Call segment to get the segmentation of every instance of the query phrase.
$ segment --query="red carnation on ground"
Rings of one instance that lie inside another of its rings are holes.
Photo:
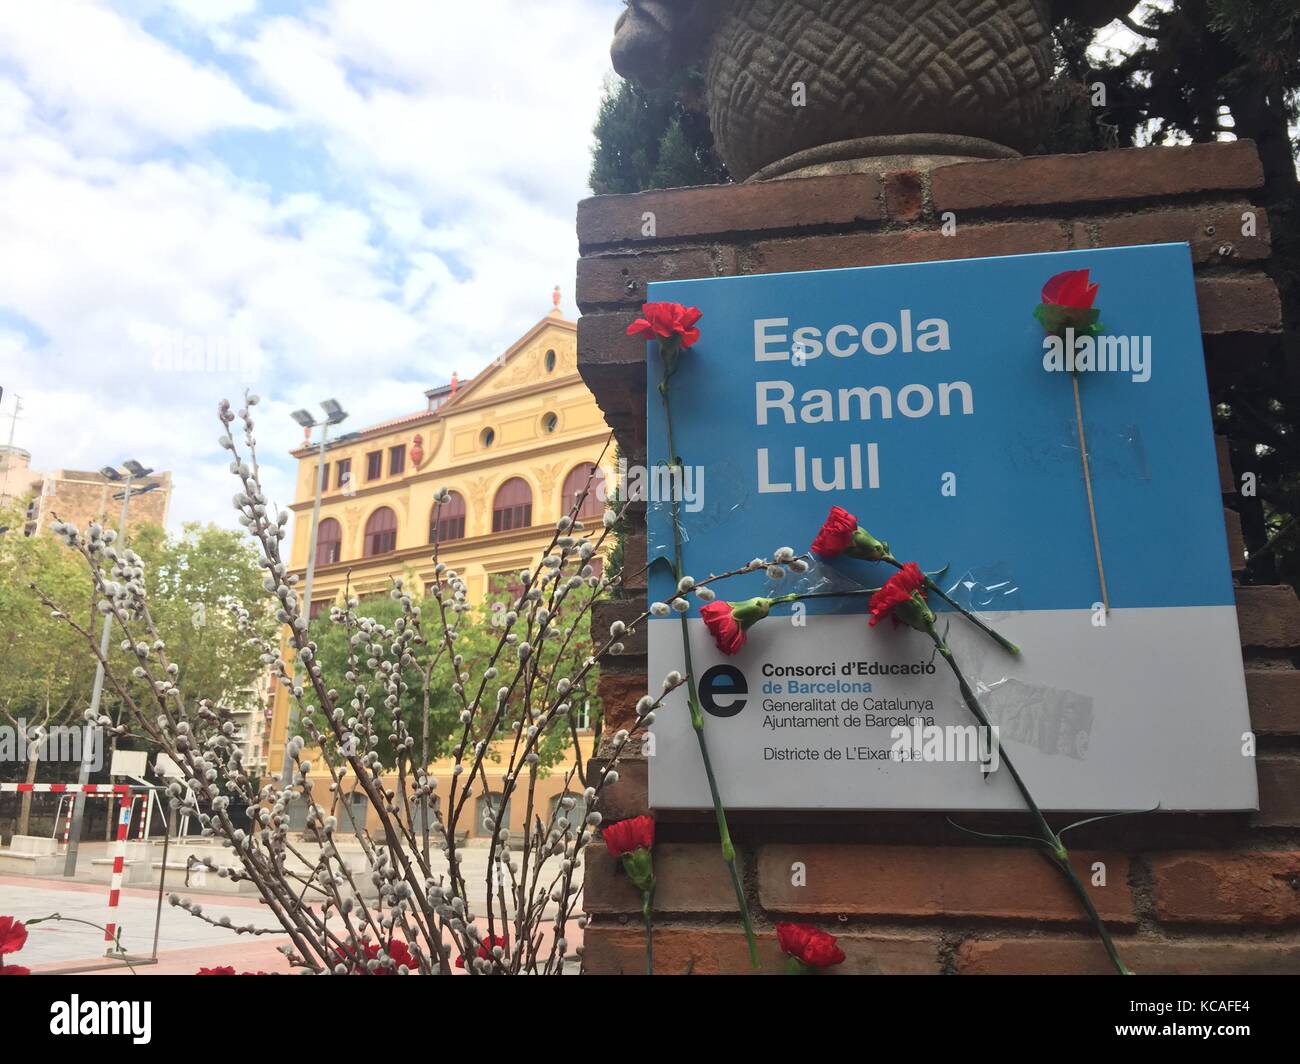
[[[614,857],[621,857],[633,854],[639,849],[651,850],[654,844],[655,822],[651,816],[644,815],[614,823],[602,828],[602,834],[609,853]]]
[[[201,967],[196,974],[200,976],[232,976],[236,975],[235,969],[231,966],[221,966],[217,967]]]
[[[676,338],[679,346],[684,349],[693,346],[700,338],[700,330],[695,327],[703,313],[693,306],[689,308],[677,303],[659,302],[643,304],[642,317],[635,320],[627,329],[627,334],[644,336],[647,340],[654,339],[665,341]]]
[[[19,952],[27,942],[28,934],[25,925],[10,916],[0,916],[0,975],[30,975],[30,969],[19,965],[5,965],[3,961],[5,955]]]
[[[873,628],[884,617],[893,615],[898,608],[919,604],[916,596],[920,595],[919,605],[924,606],[925,575],[915,563],[908,562],[871,596],[869,607],[871,616],[869,623]],[[896,622],[900,619],[911,625],[913,620],[903,616],[894,618]]]
[[[405,942],[399,939],[392,939],[386,951],[393,965],[378,966],[373,972],[363,962],[354,962],[350,973],[357,974],[391,975],[397,974],[400,967],[405,966],[413,970],[418,969],[418,964]],[[365,961],[376,959],[381,951],[379,943],[362,942],[358,952],[364,954]],[[340,960],[347,964],[351,959],[347,951],[339,947],[336,952]]]
[[[478,959],[492,959],[492,949],[499,946],[504,950],[509,950],[508,939],[503,936],[489,935],[478,948],[476,955]],[[456,959],[455,966],[462,969],[466,968],[466,958],[462,955]]]
[[[778,943],[783,953],[790,957],[792,971],[806,975],[811,970],[831,967],[843,963],[847,956],[838,948],[836,937],[811,925],[784,923],[776,926]]]

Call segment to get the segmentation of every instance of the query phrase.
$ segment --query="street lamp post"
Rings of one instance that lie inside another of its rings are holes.
[[[83,734],[82,755],[78,780],[83,787],[88,781],[91,768],[90,757],[93,746],[93,729],[98,727],[96,720],[101,699],[105,675],[104,662],[108,657],[111,634],[112,616],[111,612],[104,615],[100,644],[100,659],[97,664],[89,710],[90,718],[86,722]],[[123,464],[127,471],[125,476],[113,467],[104,467],[100,473],[110,481],[124,484],[121,494],[122,504],[119,521],[119,537],[125,537],[133,479],[143,479],[153,471],[132,460]],[[85,806],[85,800],[74,803],[73,815],[69,836],[69,846],[65,860],[64,877],[75,875]],[[142,494],[158,485],[149,485],[134,494]]]
[[[304,409],[297,410],[291,415],[298,424],[309,431],[320,425],[322,431],[319,445],[315,495],[309,537],[308,558],[301,607],[306,611],[308,622],[311,618],[313,585],[317,554],[317,534],[323,493],[326,487],[325,480],[326,471],[325,456],[330,427],[341,423],[348,416],[336,399],[323,400],[321,406],[327,416],[319,423],[310,412]],[[287,743],[296,725],[296,706],[290,699],[289,708],[289,718],[285,735],[286,753],[283,758],[281,780],[282,786],[288,787],[292,780],[291,762],[287,755]]]

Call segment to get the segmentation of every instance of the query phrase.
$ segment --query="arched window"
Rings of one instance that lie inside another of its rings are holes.
[[[374,512],[368,519],[365,527],[364,546],[364,557],[372,557],[388,553],[396,549],[397,521],[394,511],[387,507],[382,507]]]
[[[583,463],[570,472],[563,485],[562,503],[562,514],[569,515],[585,488],[587,492],[577,516],[584,519],[600,516],[604,508],[604,474],[599,468],[589,463]],[[588,476],[591,482],[588,487]]]
[[[512,478],[504,483],[498,491],[494,500],[492,530],[498,532],[528,527],[532,524],[532,498],[531,489],[522,478]]]
[[[464,538],[466,525],[466,506],[464,498],[457,492],[451,492],[449,501],[440,507],[435,506],[431,515],[430,542],[446,543]]]
[[[341,556],[341,526],[335,518],[325,518],[318,524],[316,544],[316,565],[327,565],[337,563]]]
[[[508,829],[510,816],[510,805],[508,801],[503,802],[503,796],[499,791],[488,794],[480,794],[476,799],[476,835],[490,837],[503,829]]]

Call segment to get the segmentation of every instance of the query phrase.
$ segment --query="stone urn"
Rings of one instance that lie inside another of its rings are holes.
[[[612,52],[614,67],[623,76],[652,87],[681,66],[699,64],[704,71],[710,122],[719,153],[737,180],[854,171],[923,168],[972,159],[1014,156],[1039,144],[1046,116],[1044,91],[1052,75],[1051,25],[1065,17],[1098,27],[1129,11],[1136,0],[631,0],[618,22]]]

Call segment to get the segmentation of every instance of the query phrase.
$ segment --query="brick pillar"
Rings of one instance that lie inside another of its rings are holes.
[[[630,463],[645,460],[645,344],[624,334],[652,281],[1188,241],[1192,247],[1212,396],[1230,382],[1236,367],[1276,341],[1282,322],[1278,291],[1266,271],[1270,250],[1268,217],[1252,200],[1264,179],[1254,145],[1240,142],[960,164],[924,174],[847,175],[592,198],[579,205],[578,364]],[[938,813],[732,814],[740,861],[768,972],[780,971],[771,929],[778,919],[814,921],[839,934],[849,960],[839,971],[893,973],[1106,972],[1109,964],[1059,877],[1034,852],[974,846]],[[1107,885],[1092,892],[1128,963],[1139,972],[1300,972],[1300,669],[1300,605],[1290,587],[1242,587],[1237,597],[1261,790],[1259,814],[1149,814],[1081,829],[1069,839],[1082,872],[1104,861]],[[656,963],[664,973],[746,972],[745,946],[708,812],[659,817]],[[587,850],[585,964],[591,973],[636,972],[644,962],[638,896],[602,849]],[[647,684],[644,634],[626,641],[623,654],[602,664],[601,693],[612,728],[622,726]],[[602,810],[610,821],[647,812],[646,765],[627,761]],[[644,576],[629,581],[628,598],[603,605],[596,624],[634,617],[644,609]],[[646,565],[645,532],[635,530],[626,541],[625,568],[630,573]],[[1239,520],[1225,508],[1234,571],[1244,568]],[[1219,441],[1225,502],[1236,488],[1226,442]],[[788,871],[795,860],[806,864],[808,887],[792,890]],[[1010,824],[988,816],[966,818],[971,826],[995,831]],[[1255,236],[1242,235],[1246,214],[1254,217]]]

